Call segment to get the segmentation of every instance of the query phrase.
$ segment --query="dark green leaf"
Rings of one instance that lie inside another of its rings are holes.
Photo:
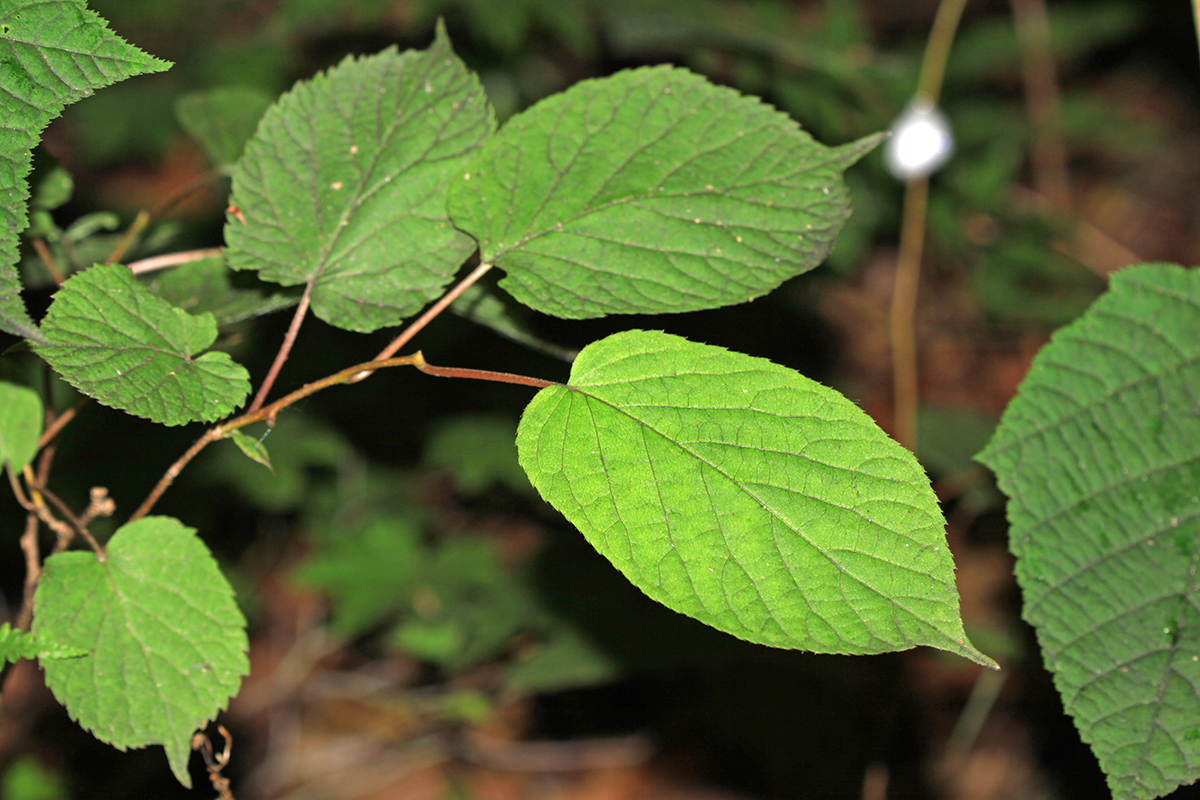
[[[212,719],[237,689],[248,669],[245,621],[234,600],[233,591],[195,531],[168,517],[147,517],[120,528],[108,542],[105,562],[85,550],[59,553],[48,558],[35,598],[34,634],[90,653],[86,658],[42,661],[47,684],[74,719],[99,738],[122,750],[162,743],[177,780],[190,787],[187,765],[194,731]]]
[[[1000,488],[1009,496],[1010,548],[1017,557],[1016,575],[1023,592],[1024,616],[1037,630],[1039,644],[1067,711],[1098,758],[1115,797],[1141,800],[1161,796],[1200,776],[1200,591],[1195,578],[1200,522],[1200,273],[1159,263],[1132,267],[1112,275],[1110,289],[1081,319],[1058,331],[1037,358],[980,459],[996,472]]]
[[[35,348],[70,384],[102,403],[166,425],[177,425],[197,420],[211,421],[223,418],[239,406],[250,390],[248,373],[225,353],[210,352],[195,358],[216,339],[216,326],[210,314],[194,317],[156,297],[136,281],[129,269],[119,264],[96,265],[68,279],[58,293],[44,321],[43,330],[50,343]]]
[[[231,274],[222,256],[198,260],[149,274],[141,280],[149,290],[169,303],[193,314],[211,313],[219,327],[294,306],[299,302],[301,292],[297,289],[279,290],[277,286],[256,280],[251,274]]]
[[[7,0],[0,8],[0,96],[4,122],[0,137],[0,253],[0,330],[39,342],[44,340],[29,316],[19,295],[20,283],[16,271],[18,234],[26,226],[27,177],[31,167],[30,153],[46,125],[68,105],[92,94],[95,90],[135,75],[163,70],[170,66],[128,45],[109,30],[102,19],[78,0]]]
[[[943,518],[926,475],[910,453],[890,439],[852,402],[832,390],[771,362],[661,333],[630,330],[587,346],[574,363],[569,384],[542,389],[524,412],[517,438],[521,463],[539,492],[581,530],[590,543],[646,594],[673,609],[746,640],[774,646],[837,653],[880,653],[929,644],[990,666],[994,663],[968,643],[961,624],[951,556],[946,547]]]
[[[657,67],[623,72],[606,79],[584,81],[511,119],[452,186],[448,205],[456,224],[480,240],[481,258],[507,270],[501,285],[523,304],[560,317],[581,318],[616,313],[687,312],[747,301],[822,262],[850,208],[841,173],[879,141],[878,136],[833,150],[816,143],[782,112],[679,68]]]
[[[448,183],[495,125],[478,79],[456,58],[441,27],[429,50],[398,53],[394,48],[367,58],[349,58],[326,73],[297,85],[266,113],[235,172],[232,200],[246,220],[231,219],[225,228],[231,267],[256,270],[266,279],[285,285],[312,285],[312,310],[327,322],[350,330],[369,331],[398,323],[441,293],[475,244],[450,224],[444,205]]]
[[[266,467],[273,473],[274,471],[271,464],[268,452],[261,440],[257,440],[243,433],[239,430],[235,430],[226,435],[248,458]]]

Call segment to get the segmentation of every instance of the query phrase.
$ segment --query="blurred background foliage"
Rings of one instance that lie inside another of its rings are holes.
[[[158,508],[199,529],[224,561],[252,624],[252,674],[225,719],[236,739],[230,774],[238,797],[1101,797],[1104,780],[1061,709],[1018,611],[999,493],[973,460],[1040,343],[1102,292],[1108,272],[1137,260],[1197,261],[1197,61],[1187,1],[1048,0],[1061,109],[1054,131],[1069,156],[1067,203],[1043,195],[1032,153],[1039,144],[1024,88],[1030,57],[1007,2],[970,2],[948,65],[942,105],[956,132],[956,157],[933,179],[917,339],[922,373],[921,455],[946,506],[968,628],[978,645],[1007,664],[1004,686],[980,686],[976,667],[925,651],[855,659],[766,650],[734,640],[657,606],[632,588],[537,498],[516,463],[512,436],[528,390],[387,371],[360,385],[332,389],[286,411],[265,440],[272,468],[247,460],[232,443],[215,445],[183,475]],[[354,54],[427,46],[437,17],[445,18],[456,50],[481,77],[501,120],[579,80],[642,64],[674,62],[773,103],[830,146],[887,128],[911,99],[936,3],[932,0],[187,0],[92,0],[118,34],[176,67],[114,86],[72,107],[50,127],[35,160],[33,212],[22,267],[34,311],[44,310],[55,276],[33,244],[36,238],[64,272],[121,252],[126,261],[222,244],[229,170],[266,105],[293,83]],[[563,323],[518,309],[486,286],[416,341],[433,363],[499,369],[561,379],[573,350],[616,329],[651,326],[772,359],[846,391],[888,428],[891,412],[887,317],[903,190],[874,153],[847,175],[855,210],[826,266],[742,307],[674,316]],[[25,703],[8,703],[0,736],[4,797],[179,796],[157,754],[116,754],[75,729],[31,679]],[[102,482],[127,512],[199,429],[161,429],[91,404],[72,425],[58,450],[54,481],[61,496],[82,507],[89,487]],[[261,379],[280,341],[295,294],[225,270],[218,256],[143,277],[149,287],[190,311],[217,313],[224,347]],[[281,392],[373,355],[391,335],[354,336],[309,319],[281,379]],[[63,409],[78,398],[17,353],[0,368],[49,387]],[[18,602],[23,574],[13,556],[0,569],[6,601]],[[18,508],[0,500],[6,553],[17,553]]]

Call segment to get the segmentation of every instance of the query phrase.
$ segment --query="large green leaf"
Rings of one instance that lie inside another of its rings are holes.
[[[26,179],[31,167],[30,153],[46,125],[68,105],[90,95],[95,90],[134,75],[165,70],[169,65],[133,48],[108,30],[103,20],[78,0],[6,0],[0,7],[0,113],[4,120],[0,133],[0,330],[37,341],[43,340],[19,297],[20,283],[16,270],[18,235],[27,223],[26,202],[30,193]]]
[[[961,624],[951,556],[946,547],[943,518],[924,472],[909,452],[887,437],[855,404],[834,391],[771,362],[657,332],[631,331],[586,346],[574,363],[569,384],[542,389],[526,409],[517,434],[520,462],[541,494],[579,528],[591,544],[649,596],[675,610],[744,639],[773,646],[836,653],[879,653],[928,644],[991,665],[966,639]]]
[[[1038,355],[993,438],[979,458],[996,472],[1000,487],[1009,496],[1010,546],[1017,558],[1016,575],[1023,592],[1024,617],[1035,626],[1045,662],[1082,737],[1094,750],[1116,798],[1157,798],[1200,776],[1200,591],[1195,578],[1200,557],[1200,313],[1200,273],[1160,264],[1133,267],[1113,275],[1110,289],[1081,319],[1057,332]]]
[[[31,462],[37,451],[37,444],[43,428],[44,420],[42,403],[38,394],[29,388],[6,382],[0,381],[0,473],[7,463],[14,473],[19,473]]]
[[[250,389],[248,373],[225,353],[210,352],[194,357],[214,342],[217,330],[211,314],[193,317],[150,293],[124,265],[112,264],[95,266],[68,279],[56,295],[42,326],[50,344],[36,346],[37,350],[71,385],[102,403],[167,425],[224,418],[243,401]]]
[[[231,267],[257,270],[267,279],[286,285],[311,284],[313,312],[329,323],[352,330],[369,331],[396,324],[439,295],[474,247],[473,241],[450,225],[445,208],[446,188],[471,153],[493,132],[494,118],[477,78],[454,55],[442,27],[429,50],[398,53],[394,47],[372,57],[348,58],[335,68],[295,87],[267,111],[234,174],[232,203],[239,208],[246,222],[231,218],[225,229]]]
[[[187,767],[193,733],[212,719],[237,689],[248,670],[246,623],[234,600],[233,591],[195,531],[168,517],[147,517],[120,528],[108,542],[105,562],[86,550],[59,553],[48,558],[35,598],[34,633],[40,638],[86,651],[90,655],[80,659],[43,661],[46,683],[71,716],[97,737],[122,750],[162,743],[175,776],[186,786],[190,786]]]
[[[682,68],[656,67],[623,72],[608,78],[581,82],[511,119],[452,186],[448,205],[455,224],[479,239],[482,259],[505,268],[508,276],[499,284],[525,305],[559,317],[584,318],[616,313],[680,312],[729,305],[759,296],[823,261],[850,209],[841,173],[880,140],[874,137],[834,150],[818,144],[790,118],[758,100],[712,84]]]

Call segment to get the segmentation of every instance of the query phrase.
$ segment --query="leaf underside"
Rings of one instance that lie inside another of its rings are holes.
[[[232,201],[246,221],[231,218],[226,226],[229,263],[235,269],[256,269],[264,279],[287,285],[312,285],[312,311],[328,323],[351,330],[368,331],[396,324],[439,295],[476,245],[450,223],[445,208],[446,187],[470,154],[492,133],[495,119],[478,80],[453,53],[442,27],[429,50],[398,53],[394,47],[364,59],[351,57],[329,71],[296,86],[267,111],[234,174]]]
[[[614,313],[682,312],[745,302],[822,262],[850,209],[842,172],[880,140],[877,136],[834,150],[818,144],[790,118],[758,100],[712,84],[687,70],[663,66],[622,72],[607,78],[584,81],[512,118],[484,148],[450,189],[449,208],[456,225],[479,239],[482,259],[504,268],[508,275],[500,284],[519,301],[545,313],[568,318],[594,317]]]
[[[993,470],[1009,499],[1010,544],[1024,598],[1024,616],[1036,629],[1045,662],[1082,737],[1095,751],[1115,798],[1156,798],[1200,776],[1200,588],[1194,584],[1200,553],[1200,274],[1168,264],[1136,266],[1113,274],[1109,291],[1074,323],[1058,331],[1038,355],[980,460]]]
[[[170,65],[149,56],[124,42],[107,28],[104,21],[79,0],[7,0],[0,8],[0,96],[4,97],[4,121],[0,129],[0,330],[38,342],[44,340],[20,300],[20,280],[16,270],[18,235],[27,226],[28,175],[31,168],[31,152],[46,125],[68,105],[92,94],[95,90],[138,74],[164,70]]]
[[[104,404],[167,425],[222,419],[243,402],[250,389],[248,373],[225,353],[210,352],[194,357],[214,342],[217,330],[211,314],[193,317],[150,293],[124,265],[96,265],[69,278],[58,291],[42,326],[50,344],[36,346],[37,352],[74,387]]]
[[[520,462],[541,494],[579,528],[589,542],[646,594],[673,609],[746,640],[772,646],[835,653],[879,653],[929,644],[991,666],[993,662],[968,644],[961,626],[951,557],[946,547],[943,519],[926,476],[912,455],[887,437],[859,408],[836,392],[768,361],[656,332],[630,331],[588,345],[574,362],[569,385],[544,388],[527,407],[517,433]]]
[[[107,545],[107,560],[101,563],[92,552],[70,551],[48,557],[35,599],[34,634],[89,653],[81,659],[42,661],[47,685],[75,720],[100,739],[122,750],[162,743],[177,780],[190,787],[187,766],[193,733],[212,719],[237,690],[248,668],[245,620],[234,602],[232,589],[196,533],[170,517],[147,517],[118,529]]]

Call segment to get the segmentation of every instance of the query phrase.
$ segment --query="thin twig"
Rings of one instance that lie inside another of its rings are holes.
[[[45,243],[41,238],[33,238],[32,243],[35,250],[57,285],[61,286],[65,279],[54,258]]]
[[[125,232],[109,254],[104,263],[116,263],[122,259],[137,237],[146,229],[150,222],[150,214],[144,210],[138,212],[133,222]]]
[[[928,193],[928,178],[923,177],[908,181],[904,197],[901,230],[890,323],[894,389],[895,439],[915,452],[917,436],[918,381],[915,336],[915,316],[917,292],[919,286]],[[933,106],[937,106],[950,50],[967,0],[941,0],[924,54],[916,95]]]
[[[29,512],[26,517],[25,529],[20,539],[20,546],[25,557],[26,571],[22,604],[15,619],[15,628],[22,630],[28,630],[32,617],[34,595],[42,572],[38,540],[38,519],[35,513]]]
[[[299,330],[308,310],[314,282],[310,281],[306,286],[288,329],[283,342],[272,364],[270,369],[252,403],[248,409],[248,413],[255,412],[262,406],[280,371],[287,359],[298,335]]]
[[[1071,204],[1071,195],[1066,150],[1061,127],[1061,106],[1056,67],[1053,57],[1051,31],[1044,0],[1011,0],[1017,38],[1022,54],[1021,64],[1028,112],[1031,124],[1032,140],[1031,166],[1035,188],[1051,200],[1059,211],[1069,212]]]
[[[481,263],[477,268],[412,323],[383,350],[376,357],[376,361],[389,358],[408,342],[431,321],[456,299],[468,288],[475,283],[493,267],[491,263]],[[355,376],[354,383],[363,379],[370,373],[365,373]]]
[[[78,413],[91,399],[85,397],[77,401],[74,405],[48,424],[38,441],[37,446],[39,450],[47,446]]]
[[[208,258],[221,256],[224,252],[224,248],[217,247],[215,248],[204,248],[165,254],[132,262],[128,266],[132,273],[136,275],[143,274],[178,265]]]
[[[148,496],[128,520],[132,522],[146,515],[186,465],[210,443],[224,437],[228,433],[255,422],[266,421],[272,425],[278,411],[316,392],[333,385],[350,382],[353,377],[361,373],[389,367],[413,365],[424,360],[419,352],[412,355],[356,365],[317,381],[310,383],[274,402],[251,412],[247,412],[229,421],[210,429],[170,466]]]
[[[464,378],[525,385],[540,388],[564,385],[557,382],[509,373],[463,368],[436,367],[423,362],[415,365],[421,371],[427,374],[443,377]]]
[[[917,443],[918,372],[915,321],[929,184],[928,178],[920,178],[908,182],[905,190],[899,248],[891,310],[891,336],[894,394],[894,417],[893,434],[899,443],[915,452]]]
[[[105,561],[105,551],[94,538],[82,522],[60,498],[46,487],[30,482],[31,492],[36,492],[50,501],[75,532],[84,539],[97,555],[100,561]],[[32,478],[32,473],[26,473],[27,482]],[[38,505],[35,499],[35,506]]]

